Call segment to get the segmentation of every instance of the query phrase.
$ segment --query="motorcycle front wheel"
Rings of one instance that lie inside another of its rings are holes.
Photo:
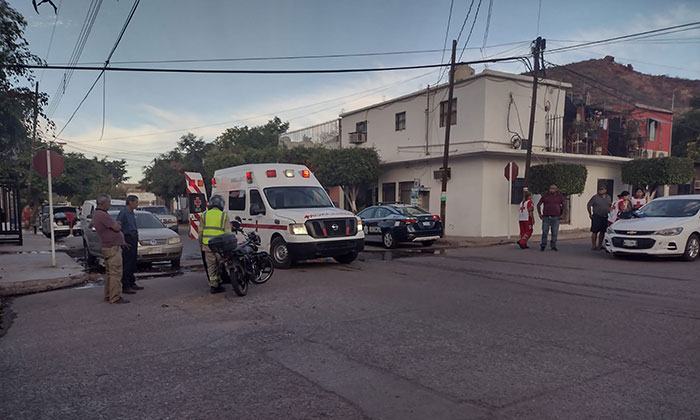
[[[266,282],[270,279],[273,274],[274,270],[274,264],[272,259],[270,255],[266,253],[261,253],[261,255],[257,255],[256,258],[254,270],[254,275],[251,281],[255,284],[262,284]]]
[[[246,296],[248,288],[248,283],[242,266],[238,262],[234,262],[228,267],[229,275],[234,292],[239,296]]]

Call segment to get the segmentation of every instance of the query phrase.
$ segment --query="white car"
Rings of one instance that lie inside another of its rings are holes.
[[[632,219],[621,219],[608,228],[605,235],[605,247],[612,255],[633,254],[642,254],[662,256],[679,256],[688,261],[694,261],[700,252],[700,195],[682,195],[659,198],[652,201],[637,211]]]

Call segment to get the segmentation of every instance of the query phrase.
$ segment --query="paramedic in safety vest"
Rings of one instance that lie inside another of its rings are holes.
[[[210,250],[208,243],[211,238],[225,233],[230,231],[226,213],[223,211],[225,202],[221,196],[216,195],[211,198],[208,206],[208,210],[204,213],[200,237],[200,247],[205,257],[206,267],[210,288],[210,292],[213,294],[224,292],[225,288],[221,284],[219,274],[218,255]]]

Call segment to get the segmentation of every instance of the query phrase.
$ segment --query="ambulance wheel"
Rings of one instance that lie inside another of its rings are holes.
[[[277,237],[272,240],[270,253],[272,257],[274,264],[275,268],[286,269],[292,266],[292,261],[287,244],[282,237]]]
[[[343,264],[349,264],[353,262],[358,256],[358,252],[353,252],[351,253],[334,257],[334,258],[338,263]]]
[[[394,236],[392,232],[390,231],[385,231],[382,236],[382,243],[385,247],[389,249],[397,247],[396,246],[396,241]]]

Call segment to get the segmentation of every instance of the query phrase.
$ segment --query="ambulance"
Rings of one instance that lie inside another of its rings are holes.
[[[270,164],[251,164],[216,170],[212,179],[212,195],[219,195],[225,199],[225,209],[231,221],[238,220],[244,229],[256,230],[262,241],[261,249],[268,250],[278,268],[289,268],[295,261],[327,257],[332,257],[341,264],[352,263],[364,248],[364,234],[361,220],[352,213],[335,207],[329,196],[314,175],[305,165],[274,163]],[[187,183],[196,185],[201,182],[201,175],[194,173],[186,173]],[[196,188],[201,192],[204,188]]]

